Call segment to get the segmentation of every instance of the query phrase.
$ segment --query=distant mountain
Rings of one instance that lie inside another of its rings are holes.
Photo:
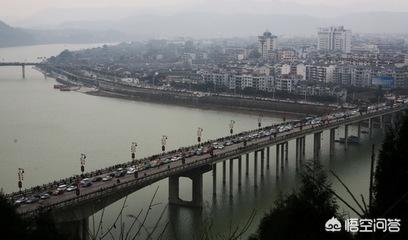
[[[1,21],[0,22],[0,47],[6,47],[22,45],[32,44],[36,42],[35,37],[31,34],[21,29],[17,28],[10,27],[10,26]]]
[[[408,21],[408,12],[371,12],[353,13],[331,17],[322,16],[318,17],[299,14],[268,14],[264,12],[259,14],[249,13],[209,13],[209,11],[195,12],[191,11],[174,13],[149,15],[119,8],[113,9],[109,18],[95,17],[91,20],[85,20],[90,11],[83,10],[76,13],[73,9],[64,15],[64,19],[81,19],[77,21],[67,21],[63,23],[55,23],[55,25],[34,29],[34,25],[29,29],[13,28],[0,21],[0,47],[31,44],[48,43],[78,43],[111,42],[157,38],[190,37],[201,38],[224,37],[238,37],[255,36],[267,29],[278,35],[298,35],[316,36],[317,27],[333,25],[342,25],[356,33],[401,33],[408,34],[408,29],[405,25]],[[41,16],[41,23],[53,23],[52,12]],[[114,17],[120,13],[124,14],[120,17]]]
[[[354,33],[408,33],[408,28],[405,26],[408,21],[408,12],[387,12],[355,13],[334,17],[314,17],[306,15],[260,14],[225,14],[194,12],[186,12],[172,15],[148,15],[138,14],[124,18],[110,21],[71,21],[59,25],[59,27],[65,27],[70,26],[75,28],[90,29],[103,29],[107,27],[113,29],[126,33],[134,39],[147,38],[161,38],[185,36],[190,37],[228,37],[253,36],[267,29],[275,34],[304,35],[315,35],[318,27],[333,25],[343,25],[347,28],[351,29]]]
[[[367,12],[365,13],[358,13],[345,15],[341,17],[337,17],[331,20],[332,23],[341,23],[347,26],[353,30],[353,32],[372,33],[408,33],[408,29],[407,25],[408,21],[408,12]]]
[[[29,29],[15,28],[8,25],[1,21],[0,22],[0,47],[6,47],[28,45],[54,43],[86,43],[109,42],[123,41],[127,38],[124,34],[113,30],[96,30],[74,29],[55,29],[49,30]]]

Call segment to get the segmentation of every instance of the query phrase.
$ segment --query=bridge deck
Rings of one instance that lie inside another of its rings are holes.
[[[58,196],[53,196],[46,200],[31,204],[25,204],[18,208],[18,212],[25,215],[32,215],[44,210],[66,209],[85,202],[93,201],[97,199],[121,192],[125,192],[130,193],[165,178],[215,163],[222,160],[237,157],[247,153],[262,149],[268,146],[274,145],[307,135],[342,126],[356,123],[373,118],[407,109],[408,106],[404,104],[391,108],[384,108],[374,112],[370,112],[363,115],[355,116],[331,121],[327,123],[315,127],[311,126],[304,126],[302,130],[298,128],[279,134],[275,137],[268,136],[248,141],[245,147],[243,142],[227,146],[223,149],[218,149],[214,151],[214,156],[207,154],[193,156],[185,159],[184,165],[181,160],[162,165],[157,167],[139,171],[139,177],[135,179],[134,175],[127,175],[119,179],[121,183],[116,183],[116,179],[106,182],[95,182],[92,186],[85,188],[81,188],[81,195],[76,197],[75,192],[67,192]],[[93,176],[99,175],[104,176],[114,171],[113,167],[93,172]],[[258,129],[234,135],[231,138],[250,134],[259,131]],[[158,156],[162,158],[176,154],[181,151],[166,153]],[[14,199],[21,197],[19,192],[8,195]],[[39,193],[44,191],[39,191],[33,188],[27,194]],[[157,156],[150,159],[157,159]],[[56,184],[49,184],[50,187]],[[130,161],[127,165],[131,165]],[[225,137],[226,140],[230,137]]]

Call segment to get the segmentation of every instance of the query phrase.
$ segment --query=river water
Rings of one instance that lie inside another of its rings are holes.
[[[203,140],[227,135],[229,120],[235,120],[234,132],[256,128],[258,116],[226,111],[208,110],[92,96],[76,92],[61,92],[53,89],[54,79],[46,78],[39,72],[26,66],[26,79],[22,78],[20,67],[0,67],[0,186],[4,192],[17,191],[17,170],[20,166],[25,169],[23,186],[28,187],[77,174],[80,170],[80,153],[87,153],[86,170],[91,170],[128,161],[130,157],[130,143],[135,140],[138,144],[136,155],[142,157],[157,153],[161,150],[161,135],[168,135],[167,150],[195,143],[197,126],[203,128]],[[165,239],[193,239],[202,228],[209,227],[211,234],[226,234],[236,227],[242,226],[254,210],[256,215],[248,231],[243,234],[243,239],[256,230],[259,221],[272,206],[279,195],[291,192],[296,187],[297,175],[295,169],[295,144],[293,140],[289,145],[289,161],[279,179],[276,178],[275,163],[275,148],[271,147],[270,170],[266,170],[262,179],[258,170],[259,188],[254,188],[253,175],[252,154],[248,178],[243,174],[242,186],[238,188],[237,171],[237,163],[234,164],[234,180],[233,199],[229,194],[229,167],[227,162],[227,184],[222,186],[222,165],[218,164],[217,178],[218,182],[216,198],[212,193],[212,172],[204,174],[204,196],[205,206],[203,211],[179,207],[168,207],[160,222],[156,234],[168,223],[165,233]],[[356,194],[368,195],[370,148],[373,143],[379,145],[383,136],[380,130],[376,130],[370,140],[367,135],[362,135],[362,144],[350,147],[346,152],[341,144],[336,144],[336,155],[330,160],[328,153],[328,132],[323,133],[321,161],[326,167],[335,171]],[[127,199],[123,221],[126,229],[130,226],[132,219],[129,215],[136,215],[141,209],[143,216],[157,187],[158,191],[155,201],[156,205],[152,208],[140,233],[143,240],[152,230],[162,211],[167,206],[168,183],[166,179],[131,194]],[[0,48],[0,61],[38,61],[38,57],[47,57],[55,55],[65,49],[72,50],[93,47],[99,45],[68,45],[58,44],[8,48]],[[122,205],[122,200],[106,208],[103,220],[104,230],[112,224]],[[191,181],[181,177],[180,182],[180,197],[187,200],[191,199]],[[351,200],[339,183],[333,180],[333,188],[347,200]],[[312,135],[306,139],[306,158],[312,158]],[[263,118],[264,125],[283,121],[281,116]],[[340,128],[335,135],[340,138],[344,130]],[[356,135],[356,128],[351,126],[350,133]],[[341,211],[351,212],[340,203]],[[99,219],[98,213],[95,218],[96,226]],[[119,227],[113,230],[117,235]],[[90,221],[92,231],[92,217]]]

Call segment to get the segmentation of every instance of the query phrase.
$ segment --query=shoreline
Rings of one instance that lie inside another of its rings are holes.
[[[217,110],[234,112],[238,112],[246,114],[261,114],[269,116],[276,116],[297,118],[301,118],[310,115],[320,115],[335,110],[334,106],[287,102],[281,101],[268,101],[262,100],[220,96],[212,96],[198,97],[187,94],[161,90],[120,86],[115,83],[97,81],[99,82],[93,86],[87,82],[83,82],[79,79],[75,81],[68,79],[63,79],[59,78],[53,73],[37,67],[33,68],[52,78],[57,82],[62,84],[79,86],[80,88],[74,91],[95,96],[116,98],[135,101],[148,102],[162,104],[167,104],[207,110]]]
[[[261,113],[266,116],[277,117],[281,117],[298,118],[306,116],[302,113],[289,112],[273,110],[254,109],[250,109],[243,107],[235,107],[233,106],[229,107],[221,105],[211,104],[206,104],[201,106],[197,106],[193,104],[176,104],[167,102],[155,101],[148,101],[140,100],[135,97],[130,96],[132,95],[127,95],[116,93],[100,90],[96,90],[98,91],[81,92],[89,95],[102,97],[122,99],[131,101],[161,104],[177,106],[207,110],[224,111],[233,112],[252,115],[253,114],[257,114]]]

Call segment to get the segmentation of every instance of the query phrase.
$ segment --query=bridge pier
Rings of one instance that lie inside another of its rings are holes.
[[[396,119],[397,121],[397,116],[395,112],[393,113],[391,113],[391,127],[394,128],[395,128],[397,122]]]
[[[24,80],[25,78],[25,66],[23,63],[22,68],[22,76]]]
[[[246,173],[245,173],[248,178],[249,172],[249,155],[247,152],[246,157]]]
[[[89,218],[85,218],[81,220],[68,222],[58,223],[56,225],[58,232],[68,240],[88,240],[89,238]]]
[[[264,175],[264,155],[265,153],[263,148],[260,152],[261,154],[261,179]]]
[[[239,156],[238,159],[238,186],[241,186],[241,180],[242,176],[241,178],[242,170],[242,156]]]
[[[279,166],[280,150],[280,145],[278,144],[276,144],[276,178],[279,178]]]
[[[284,169],[284,161],[285,155],[285,151],[284,147],[285,149],[285,145],[283,142],[281,145],[280,143],[281,149],[281,169]]]
[[[222,182],[224,186],[226,183],[226,161],[224,160],[222,164],[223,164],[222,167],[222,172],[223,176],[221,177],[223,177]]]
[[[321,132],[316,132],[318,133],[314,133],[314,143],[313,150],[314,160],[317,160],[319,158],[321,146]]]
[[[233,195],[233,163],[234,159],[230,159],[229,164],[229,189],[230,197],[234,196]]]
[[[373,119],[371,118],[368,119],[369,133],[369,134],[370,139],[372,135],[373,123]]]
[[[255,151],[254,154],[254,186],[256,189],[257,185],[257,174],[258,166],[257,168],[258,158],[258,151]]]
[[[299,168],[300,154],[300,143],[301,139],[300,138],[296,138],[296,170],[297,172]]]
[[[384,115],[383,115],[379,117],[380,121],[380,128],[384,130],[383,131],[385,130],[384,117]]]
[[[285,158],[286,164],[288,161],[288,153],[289,151],[288,142],[285,142]]]
[[[335,136],[336,128],[332,128],[331,130],[330,128],[330,156],[333,156],[335,151]]]
[[[301,151],[302,154],[301,159],[302,161],[305,157],[305,140],[306,136],[303,136],[302,138],[301,145],[302,153]]]
[[[270,149],[269,145],[266,149],[266,154],[267,158],[266,169],[269,170],[270,168]]]
[[[212,166],[212,170],[213,184],[213,194],[215,197],[217,190],[217,165],[215,162]]]
[[[174,176],[169,176],[169,204],[182,206],[191,207],[201,208],[203,204],[203,173],[206,172],[204,169],[199,169],[188,172],[182,175]],[[179,177],[186,177],[192,179],[192,201],[186,201],[179,198]]]
[[[357,129],[358,133],[358,137],[360,140],[361,136],[361,122],[358,122],[358,131]]]
[[[344,142],[345,140],[344,144],[345,150],[346,152],[348,148],[348,125],[345,125],[344,130]]]

